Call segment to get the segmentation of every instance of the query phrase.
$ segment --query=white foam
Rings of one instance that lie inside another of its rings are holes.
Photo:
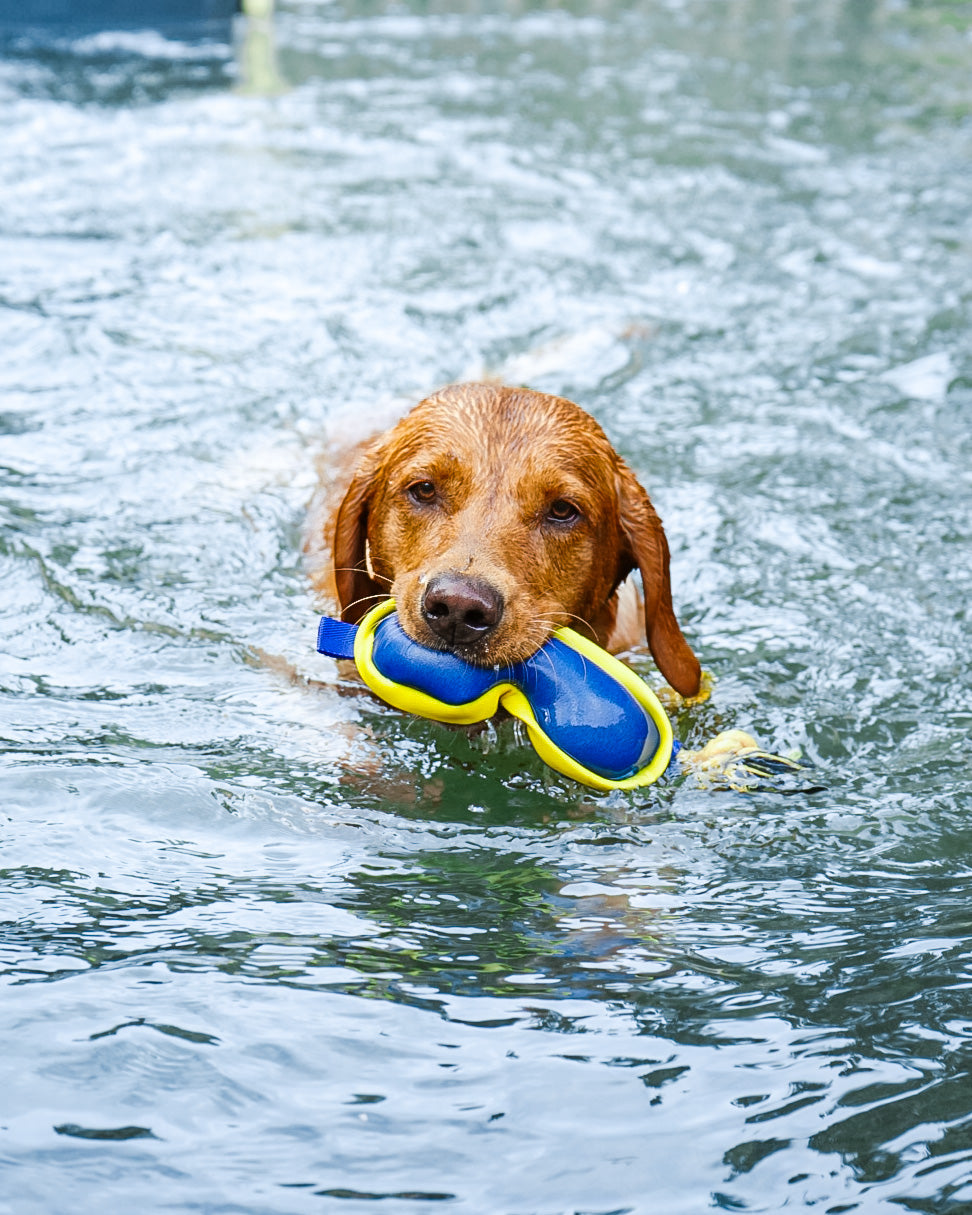
[[[938,352],[891,369],[878,378],[898,389],[903,395],[914,399],[937,402],[944,400],[949,386],[956,373],[950,356],[945,352]]]

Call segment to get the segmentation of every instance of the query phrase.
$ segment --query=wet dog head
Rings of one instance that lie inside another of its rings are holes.
[[[423,645],[451,650],[475,665],[506,665],[533,654],[557,626],[569,625],[605,644],[617,614],[616,587],[636,565],[644,582],[646,634],[657,664],[672,686],[687,696],[698,690],[699,665],[679,630],[672,608],[666,536],[647,496],[592,417],[566,399],[524,390],[471,383],[450,387],[424,400],[364,454],[336,518],[333,548],[336,584],[345,619],[356,620],[378,600],[393,594],[405,632]]]

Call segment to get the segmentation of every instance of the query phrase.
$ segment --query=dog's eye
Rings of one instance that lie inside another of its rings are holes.
[[[428,505],[436,501],[437,493],[435,485],[431,481],[425,480],[416,482],[409,486],[406,492],[411,499],[418,504],[424,505]]]
[[[580,511],[573,503],[565,499],[557,499],[551,503],[548,508],[546,517],[548,521],[562,524],[575,522],[580,516]]]

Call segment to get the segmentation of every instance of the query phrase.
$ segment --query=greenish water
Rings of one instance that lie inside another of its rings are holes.
[[[0,1212],[6,1215],[153,1211],[516,1215],[691,1215],[704,1210],[972,1212],[972,688],[969,635],[972,432],[972,41],[968,3],[746,2],[399,5],[287,4],[275,20],[277,91],[266,43],[229,51],[128,34],[43,46],[8,38],[0,62],[0,920]],[[669,782],[636,797],[587,798],[553,779],[507,729],[477,742],[341,693],[312,649],[316,622],[299,549],[316,454],[340,428],[484,367],[575,398],[599,418],[651,491],[671,538],[676,599],[688,635],[717,681],[713,700],[675,723],[690,745],[732,725],[815,760],[824,794],[744,794]],[[335,756],[346,723],[368,723],[384,748],[383,779],[351,779]],[[252,659],[257,649],[287,657],[324,687],[288,684]]]

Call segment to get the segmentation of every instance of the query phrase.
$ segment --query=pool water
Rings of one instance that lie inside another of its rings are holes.
[[[2,724],[0,1206],[1,1215],[161,1211],[509,1215],[697,1215],[699,1211],[972,1212],[972,665],[968,616],[972,590],[972,20],[967,5],[946,0],[571,0],[567,5],[299,0],[228,47],[126,32],[44,44],[9,36],[0,59],[0,713]],[[708,704],[676,715],[676,734],[691,747],[732,726],[813,761],[822,792],[739,792],[670,779],[637,795],[592,796],[546,770],[509,723],[472,739],[370,703],[312,652],[317,622],[300,546],[318,458],[341,435],[450,380],[490,373],[573,397],[596,415],[649,489],[669,531],[678,612],[716,687]],[[348,763],[348,738],[370,733],[368,764]]]

